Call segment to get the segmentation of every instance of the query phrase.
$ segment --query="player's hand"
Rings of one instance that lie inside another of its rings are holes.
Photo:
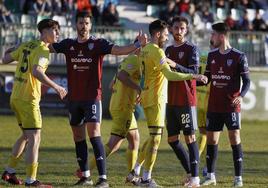
[[[238,96],[233,99],[232,100],[232,104],[235,106],[239,106],[242,102],[242,97],[240,96]]]
[[[194,79],[198,81],[203,82],[205,84],[207,84],[208,80],[208,79],[205,75],[199,74],[194,74],[193,76],[193,80]]]
[[[10,53],[16,50],[20,45],[21,44],[18,44],[14,46],[7,49],[4,54]]]
[[[141,30],[140,30],[138,35],[137,38],[139,42],[142,47],[146,45],[148,43],[148,39],[147,34],[143,34]]]
[[[61,100],[64,99],[64,98],[67,94],[67,92],[64,87],[59,86],[58,85],[55,89],[58,95],[60,96]]]
[[[172,68],[176,68],[176,62],[175,62],[170,59],[166,57],[166,60],[170,67]]]

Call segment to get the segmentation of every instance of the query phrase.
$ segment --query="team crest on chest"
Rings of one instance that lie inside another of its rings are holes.
[[[88,47],[90,51],[91,50],[94,48],[94,43],[88,43]]]
[[[179,52],[178,56],[179,54],[179,59],[180,59],[184,56],[184,52]]]
[[[233,62],[233,60],[231,59],[227,59],[227,66],[231,66]]]

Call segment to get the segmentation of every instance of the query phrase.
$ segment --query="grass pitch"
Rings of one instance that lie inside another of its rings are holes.
[[[71,187],[78,179],[73,175],[77,167],[74,145],[72,138],[71,130],[69,126],[67,117],[43,117],[42,139],[40,149],[39,160],[38,179],[43,182],[49,182],[55,187]],[[242,140],[242,144],[244,152],[244,176],[243,174],[244,187],[254,187],[259,188],[268,187],[268,154],[267,139],[268,127],[267,122],[242,122],[242,128],[241,132]],[[159,149],[158,157],[153,172],[153,177],[160,186],[167,187],[178,187],[184,176],[184,172],[178,160],[167,143],[166,130]],[[221,136],[217,164],[217,187],[231,187],[233,182],[233,167],[231,150],[225,130]],[[14,116],[0,116],[0,169],[3,170],[11,151],[12,146],[17,138],[20,134],[20,130],[17,126],[16,120]],[[127,170],[125,155],[125,150],[127,145],[125,141],[119,151],[110,157],[107,161],[107,167],[109,182],[112,187],[127,187],[124,183]],[[104,143],[108,140],[111,126],[111,120],[104,120],[102,124],[102,134]],[[139,121],[139,127],[141,138],[141,145],[148,134],[147,127],[144,121]],[[17,173],[19,177],[25,179],[25,165],[23,161],[18,166]],[[93,158],[93,151],[90,143],[88,141],[89,151],[89,158]],[[91,171],[93,180],[97,181],[97,170]],[[0,182],[0,187],[12,187],[1,181]],[[204,166],[204,159],[202,159],[200,167]]]

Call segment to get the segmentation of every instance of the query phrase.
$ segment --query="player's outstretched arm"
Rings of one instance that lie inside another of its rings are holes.
[[[145,46],[148,41],[148,38],[146,34],[142,34],[142,32],[140,31],[137,37],[135,37],[139,40],[134,43],[126,46],[120,46],[114,45],[111,51],[111,54],[114,55],[127,55],[137,49],[141,47],[141,46]]]
[[[191,68],[185,67],[181,65],[166,57],[166,60],[170,67],[176,69],[176,71],[183,73],[188,73],[197,74],[198,72],[198,66],[192,66]]]
[[[14,60],[11,55],[10,53],[14,51],[14,49],[15,51],[17,47],[12,47],[8,49],[7,49],[4,54],[4,57],[2,59],[2,63],[4,64],[8,64],[14,61]]]
[[[168,64],[166,63],[165,63],[161,70],[165,77],[170,81],[176,81],[189,80],[193,79],[193,74],[188,74],[176,72],[171,71],[171,70]]]
[[[32,73],[34,77],[35,77],[42,83],[49,87],[53,88],[57,93],[60,97],[62,99],[67,95],[67,91],[65,89],[54,82],[44,73],[44,69],[40,66],[39,65],[35,65],[34,64]]]
[[[208,81],[206,76],[199,74],[188,74],[176,72],[171,71],[167,63],[166,65],[164,65],[162,70],[161,70],[164,75],[168,80],[173,81],[189,80],[194,79],[201,82],[206,84],[207,82]]]

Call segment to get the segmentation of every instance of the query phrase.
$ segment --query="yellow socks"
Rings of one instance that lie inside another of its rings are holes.
[[[151,135],[146,146],[145,151],[145,158],[144,169],[149,172],[151,172],[153,168],[154,164],[156,160],[158,147],[159,147],[161,139],[161,135]]]
[[[13,168],[14,169],[17,165],[21,158],[21,156],[17,157],[16,157],[12,155],[9,159],[8,162],[8,167]]]
[[[201,156],[201,154],[205,151],[207,140],[207,139],[206,135],[202,134],[199,134],[198,138],[199,150],[199,156]]]
[[[141,149],[140,149],[137,161],[138,165],[139,163],[141,167],[142,166],[144,162],[145,158],[145,154],[147,145],[148,144],[150,139],[148,138],[144,143]]]
[[[126,154],[127,162],[128,172],[130,172],[133,168],[134,170],[135,164],[137,160],[138,151],[137,150],[133,150],[127,149]]]
[[[26,167],[26,177],[32,180],[36,180],[37,171],[38,165],[38,163],[33,163],[31,164],[27,164]]]

